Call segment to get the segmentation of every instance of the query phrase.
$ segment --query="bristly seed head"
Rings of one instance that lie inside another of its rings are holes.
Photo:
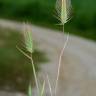
[[[33,44],[32,33],[31,29],[29,25],[25,24],[24,29],[24,36],[25,42],[25,46],[28,52],[33,53]]]
[[[59,21],[60,19],[61,25],[63,25],[68,22],[68,21],[71,17],[71,11],[72,9],[71,0],[57,0],[56,3],[56,7],[57,17]]]

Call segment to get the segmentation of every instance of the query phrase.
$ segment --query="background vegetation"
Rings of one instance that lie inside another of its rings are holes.
[[[36,24],[42,25],[48,27],[55,28],[59,28],[55,26],[56,22],[57,24],[58,22],[56,18],[55,19],[53,15],[55,15],[55,7],[54,7],[56,0],[14,0],[16,1],[10,0],[1,0],[0,3],[0,17],[4,18],[17,20],[22,21],[28,21],[33,23]],[[71,33],[77,34],[81,36],[89,38],[93,40],[96,40],[96,8],[95,3],[96,5],[96,0],[72,0],[73,10],[73,15],[72,13],[73,18],[72,21],[71,21],[67,24],[66,24],[65,30]]]

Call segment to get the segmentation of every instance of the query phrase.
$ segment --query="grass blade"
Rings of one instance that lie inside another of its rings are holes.
[[[31,60],[31,57],[21,49],[17,46],[15,47],[25,56],[29,59]]]
[[[39,93],[41,93],[40,96],[44,96],[45,84],[45,80],[44,80],[41,92]]]
[[[32,96],[32,87],[30,83],[29,85],[28,92],[28,96]]]

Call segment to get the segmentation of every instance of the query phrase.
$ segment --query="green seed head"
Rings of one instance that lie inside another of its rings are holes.
[[[63,26],[66,22],[67,24],[67,22],[70,18],[71,10],[72,9],[71,2],[70,0],[57,0],[56,5],[57,16]]]
[[[28,52],[33,53],[33,42],[31,29],[28,25],[27,27],[25,26],[24,38],[25,40],[25,46]]]

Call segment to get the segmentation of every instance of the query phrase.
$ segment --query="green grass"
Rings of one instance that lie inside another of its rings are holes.
[[[0,89],[7,90],[7,89],[13,91],[19,91],[26,92],[29,84],[30,78],[32,79],[33,86],[34,84],[34,78],[32,68],[30,61],[31,60],[29,60],[21,53],[16,49],[16,45],[19,44],[19,45],[22,43],[20,43],[23,39],[22,35],[18,32],[16,32],[12,30],[0,28]],[[35,50],[33,54],[33,58],[36,70],[37,71],[39,71],[39,64],[43,62],[47,62],[48,60],[45,54],[46,53],[41,52],[37,50]]]

